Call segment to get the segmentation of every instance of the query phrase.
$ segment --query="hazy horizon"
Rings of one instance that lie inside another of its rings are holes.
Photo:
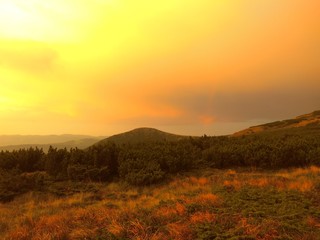
[[[9,136],[7,137],[16,136],[22,136],[20,137],[29,136],[40,136],[38,137],[47,136],[72,136],[95,137],[108,137],[114,135],[119,134],[140,128],[153,128],[162,131],[175,134],[191,136],[203,136],[204,134],[208,135],[204,128],[198,127],[192,128],[184,126],[172,126],[168,127],[164,126],[160,126],[156,127],[152,126],[133,126],[126,128],[114,129],[110,131],[110,134],[106,135],[83,134],[81,133],[43,133],[37,134],[29,133],[21,134],[17,133],[9,134],[0,134],[0,136]],[[214,128],[211,127],[211,131],[213,128],[216,134],[211,135],[213,136],[222,135],[228,135],[243,129],[260,124],[267,123],[263,121],[251,121],[253,122],[248,122],[226,123],[222,123],[222,125],[229,125],[229,132],[219,126],[221,124],[216,124]],[[257,123],[252,125],[251,123]]]
[[[96,136],[108,136],[141,127],[150,127],[173,133],[185,135],[223,135],[232,133],[254,125],[291,118],[320,109],[320,66],[320,4],[318,0],[303,1],[299,0],[223,1],[202,0],[198,1],[186,0],[138,1],[122,0],[93,0],[89,2],[72,0],[31,0],[27,1],[11,0],[0,0],[0,135],[43,135],[80,134]]]

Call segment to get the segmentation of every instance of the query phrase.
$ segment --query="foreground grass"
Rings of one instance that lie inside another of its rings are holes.
[[[183,240],[200,239],[301,239],[309,240],[320,239],[320,168],[310,167],[311,168],[274,172],[267,172],[237,171],[231,170],[225,171],[209,169],[175,177],[165,185],[141,188],[134,188],[118,183],[112,183],[108,185],[95,184],[96,191],[81,192],[67,197],[59,198],[49,194],[30,193],[10,203],[0,205],[0,239],[32,239],[36,240],[55,239],[115,239],[147,239],[160,240],[179,239]]]

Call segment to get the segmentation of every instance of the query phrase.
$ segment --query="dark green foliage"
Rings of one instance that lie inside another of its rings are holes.
[[[84,151],[77,148],[70,150],[70,155],[69,164],[75,164],[84,165],[88,164],[89,160],[90,160],[88,154]]]
[[[196,166],[200,157],[200,150],[188,140],[183,140],[176,142],[164,142],[148,143],[132,145],[124,145],[121,150],[119,157],[119,177],[132,184],[138,185],[149,184],[157,182],[163,178],[165,173],[175,173],[187,170]]]
[[[91,164],[92,165],[97,168],[108,167],[109,171],[109,174],[114,175],[112,176],[117,175],[118,169],[118,162],[119,148],[113,143],[109,142],[104,145],[96,145],[90,148],[89,149],[86,154],[90,156],[89,160]]]
[[[86,173],[87,179],[91,180],[92,181],[101,181],[99,182],[107,181],[111,180],[112,177],[110,173],[110,169],[107,167],[103,167],[101,168],[92,168],[87,170]]]
[[[87,172],[88,178],[93,181],[99,181],[100,179],[100,169],[98,168],[90,168],[92,169],[88,169]]]
[[[221,232],[221,229],[217,229],[212,223],[206,223],[202,224],[198,224],[194,229],[196,233],[196,240],[212,240],[217,239],[218,233]]]
[[[253,217],[262,219],[268,217],[273,217],[290,220],[299,220],[300,217],[305,215],[305,213],[309,212],[311,203],[308,199],[304,197],[298,192],[292,191],[284,192],[280,192],[271,188],[267,189],[267,188],[262,191],[258,188],[252,187],[246,187],[237,192],[225,193],[224,198],[226,200],[225,205],[227,208],[231,208],[230,211],[236,211],[248,217],[253,216]]]
[[[274,169],[290,167],[298,167],[307,166],[311,164],[319,165],[319,157],[320,135],[319,131],[314,132],[313,134],[305,135],[303,133],[299,134],[299,131],[291,131],[295,134],[289,134],[285,131],[279,131],[281,132],[266,133],[249,136],[220,138],[220,142],[213,138],[211,140],[210,147],[203,151],[203,160],[212,167],[222,168],[235,167],[244,167],[265,168]]]
[[[98,195],[99,190],[98,187],[100,185],[95,184],[95,183],[79,181],[54,181],[49,184],[47,184],[45,191],[54,195],[63,197],[68,196],[70,196],[74,194],[84,192],[93,193]],[[88,199],[89,202],[93,199]]]
[[[68,162],[70,158],[70,153],[65,149],[60,149],[58,150],[55,148],[50,147],[48,152],[46,156],[45,167],[46,170],[49,175],[60,178],[63,178],[67,176],[67,172]]]
[[[96,168],[88,168],[88,166],[84,165],[69,165],[67,169],[68,174],[68,178],[71,180],[78,181],[83,181],[87,180],[96,181],[107,181],[111,179],[110,171],[108,167]]]
[[[38,190],[42,190],[42,189],[44,186],[45,182],[49,177],[47,173],[43,171],[41,172],[37,171],[37,172],[28,173],[24,173],[20,175],[21,179],[24,183],[27,188],[29,189]]]
[[[67,169],[68,177],[69,179],[74,180],[81,181],[86,179],[87,167],[84,165],[69,165]]]
[[[17,151],[9,152],[8,151],[4,152],[0,152],[0,168],[3,169],[10,170],[14,169],[18,169],[22,172],[31,172],[39,170],[43,170],[44,166],[43,161],[44,153],[42,149],[35,148],[30,148],[28,149],[21,149]]]
[[[94,146],[105,145],[109,144],[111,141],[111,143],[115,143],[119,145],[128,144],[135,144],[133,145],[144,143],[166,142],[175,142],[188,137],[168,133],[152,128],[138,128],[131,131],[115,135],[101,141],[95,144]]]
[[[11,201],[14,197],[18,195],[29,191],[33,191],[37,190],[38,191],[42,190],[44,186],[44,182],[49,176],[44,172],[23,173],[22,175],[18,170],[4,171],[0,169],[0,202],[4,202]]]
[[[310,150],[306,159],[306,161],[307,163],[312,165],[316,165],[320,166],[320,147],[318,147]]]
[[[155,161],[150,161],[146,162],[140,159],[136,158],[137,159],[126,159],[122,161],[121,162],[119,169],[119,173],[120,177],[129,183],[135,185],[147,185],[158,182],[163,179],[164,175],[164,173],[161,169],[159,164]]]
[[[161,132],[155,132],[159,138],[152,139],[153,131],[146,129],[134,132],[130,136],[135,137],[141,134],[149,141],[118,145],[109,141],[91,147],[85,150],[75,149],[62,149],[50,148],[46,155],[41,149],[33,148],[10,152],[0,152],[0,169],[9,173],[8,181],[1,181],[0,185],[5,185],[6,196],[18,194],[35,185],[39,186],[41,181],[36,183],[29,179],[22,179],[23,173],[31,173],[45,170],[54,180],[91,181],[101,182],[119,179],[135,185],[149,185],[163,180],[166,174],[175,174],[192,169],[207,166],[218,168],[245,167],[253,168],[274,169],[293,167],[301,167],[311,165],[320,165],[320,126],[308,126],[303,128],[272,130],[253,135],[237,137],[224,136],[220,137],[186,137],[182,138],[175,135],[167,135]],[[22,186],[20,191],[16,186]],[[125,139],[123,134],[120,139]]]
[[[252,220],[254,225],[258,225],[266,221],[271,220],[275,222],[281,222],[281,226],[275,225],[281,236],[286,236],[290,239],[302,239],[296,236],[302,236],[304,232],[312,230],[305,221],[305,217],[308,216],[317,217],[318,205],[314,203],[306,196],[297,191],[279,191],[271,187],[264,187],[263,190],[258,187],[247,186],[242,188],[238,191],[219,191],[224,200],[223,205],[219,211],[225,214],[231,214],[236,212],[240,215]],[[240,228],[235,231],[230,232],[232,236],[243,234]],[[227,232],[229,229],[224,225],[223,232]],[[237,240],[241,238],[233,238]],[[234,230],[234,227],[229,228]],[[263,234],[260,238],[263,239]],[[260,234],[264,233],[262,230]],[[267,227],[265,230],[268,231]]]
[[[101,181],[105,181],[110,180],[111,176],[110,173],[110,169],[107,167],[101,167],[103,168],[99,169],[99,180]]]

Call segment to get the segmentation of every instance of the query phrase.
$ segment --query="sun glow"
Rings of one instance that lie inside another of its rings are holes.
[[[19,39],[52,42],[60,41],[64,42],[78,37],[81,32],[80,26],[82,27],[86,25],[89,12],[84,4],[77,4],[73,1],[60,1],[62,0],[52,1],[30,0],[29,1],[11,0],[1,0],[0,19],[1,37],[9,39]],[[77,23],[79,27],[74,27]]]
[[[230,121],[250,121],[258,118],[265,119],[273,117],[265,112],[260,116],[250,113],[262,111],[257,102],[268,104],[270,92],[276,88],[279,93],[277,102],[283,102],[281,98],[288,92],[293,96],[308,96],[309,101],[296,100],[299,104],[311,108],[298,113],[314,110],[319,100],[312,92],[319,87],[319,75],[317,47],[320,41],[319,0],[304,2],[297,0],[271,1],[264,0],[260,1],[204,0],[164,0],[160,1],[140,0],[96,0],[88,1],[66,0],[0,0],[0,87],[1,116],[9,116],[13,109],[22,116],[18,119],[10,118],[14,122],[19,122],[23,129],[25,111],[34,112],[42,118],[56,116],[57,122],[52,129],[68,129],[70,122],[76,121],[82,126],[87,126],[86,133],[105,134],[114,133],[109,124],[118,124],[118,131],[143,124],[155,127],[193,124],[202,131],[203,127],[209,130],[222,119]],[[247,106],[248,111],[239,111],[238,105]],[[304,94],[295,94],[302,89],[306,89]],[[255,100],[263,95],[267,100]],[[0,131],[13,132],[8,127]],[[0,119],[0,126],[7,124]],[[284,113],[279,107],[277,114]],[[307,77],[309,85],[304,84]]]

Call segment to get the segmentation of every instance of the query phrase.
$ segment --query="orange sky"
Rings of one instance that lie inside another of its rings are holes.
[[[320,109],[320,0],[314,0],[196,0],[163,0],[159,1],[141,0],[93,0],[89,1],[67,0],[0,0],[0,134],[55,134],[70,133],[100,135],[108,135],[144,126],[154,127],[181,134],[212,135],[231,133],[245,127],[259,123],[286,118]]]

